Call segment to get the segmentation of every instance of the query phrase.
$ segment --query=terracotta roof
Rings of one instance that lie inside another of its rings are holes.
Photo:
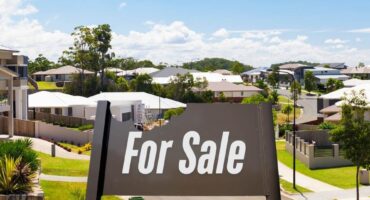
[[[341,108],[335,105],[331,105],[333,106],[329,106],[325,108],[320,110],[320,113],[327,114],[333,113],[337,113],[341,111]]]
[[[340,112],[335,114],[334,114],[324,119],[324,121],[337,122],[339,122],[341,119],[341,113]]]
[[[66,74],[74,74],[81,73],[82,71],[82,69],[74,67],[75,66],[62,66],[64,67],[54,68],[56,69],[51,69],[44,71],[40,71],[33,74],[34,75],[49,75]],[[94,72],[88,70],[84,70],[84,74],[94,74]]]
[[[297,63],[293,63],[291,64],[286,64],[279,66],[279,69],[290,70],[294,70],[299,68],[302,67],[307,66],[302,64]]]
[[[263,90],[254,86],[247,86],[240,84],[235,84],[230,82],[224,81],[220,81],[222,82],[209,82],[207,88],[207,90],[216,91],[220,91],[218,92],[225,91],[237,91],[254,92],[259,92]]]
[[[370,67],[368,66],[364,67],[353,67],[341,70],[341,73],[344,74],[370,74]]]

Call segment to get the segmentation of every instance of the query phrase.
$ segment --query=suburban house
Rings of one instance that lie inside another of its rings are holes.
[[[347,87],[352,87],[357,86],[363,84],[370,84],[370,80],[364,80],[353,78],[351,79],[349,79],[345,81],[343,81],[344,86]]]
[[[349,76],[353,78],[366,79],[370,79],[370,66],[365,66],[367,67],[351,67],[341,70],[341,73],[345,75]]]
[[[149,74],[151,74],[155,72],[159,71],[159,69],[150,67],[146,68],[147,67],[141,67],[131,70],[124,70],[115,74],[118,76],[122,76],[126,78],[127,79],[131,79],[138,75]]]
[[[32,78],[37,81],[42,81],[61,82],[68,82],[72,81],[73,75],[76,74],[82,73],[86,75],[92,75],[95,73],[94,72],[87,70],[82,70],[82,69],[67,65],[68,66],[65,66],[53,69],[48,69],[50,70],[36,72],[32,74]]]
[[[327,68],[338,69],[340,70],[348,68],[348,66],[344,63],[323,63],[317,66],[314,67],[322,67]]]
[[[318,98],[317,109],[318,107],[318,112],[322,114],[324,119],[324,121],[333,121],[331,122],[337,121],[337,123],[340,119],[340,106],[342,102],[342,98],[346,95],[350,95],[351,91],[353,90],[358,92],[362,90],[364,91],[369,103],[370,103],[370,84],[363,84],[352,87],[346,87],[321,96]],[[368,114],[366,114],[367,119],[370,120],[370,111],[368,111]]]
[[[311,71],[317,80],[317,83],[320,84],[325,85],[329,79],[335,79],[339,80],[344,81],[349,79],[349,76],[341,74],[340,70],[338,69],[322,67],[316,67],[309,69],[305,69],[304,72],[305,74],[307,71]]]
[[[297,63],[292,63],[290,64],[286,64],[279,66],[279,69],[282,70],[288,70],[293,72],[295,80],[296,80],[302,84],[304,79],[304,74],[305,70],[309,69],[313,69],[315,67],[311,66],[305,65]],[[285,76],[287,75],[282,75]]]
[[[254,69],[241,73],[241,76],[243,80],[247,82],[254,83],[258,81],[259,80],[264,80],[266,78],[265,76],[269,67],[260,67],[255,69]]]
[[[220,81],[222,82],[208,82],[207,86],[204,90],[212,91],[214,93],[214,97],[217,102],[222,95],[227,99],[225,100],[236,102],[241,102],[243,98],[251,96],[259,93],[263,90],[254,86],[247,86],[240,84],[235,84],[230,82],[224,81]]]
[[[28,62],[28,57],[22,55],[18,55],[19,51],[11,49],[6,47],[0,46],[0,110],[0,114],[8,116],[8,133],[11,137],[14,132],[14,122],[13,118],[22,119],[27,119],[27,104],[28,76],[27,72]]]
[[[110,101],[112,106],[111,110],[112,114],[115,118],[121,119],[129,119],[131,114],[136,122],[141,123],[161,118],[166,110],[176,108],[186,108],[186,104],[170,99],[161,97],[147,93],[143,92],[102,92],[102,93],[89,97],[89,99],[96,102],[105,100]],[[95,116],[95,109],[91,109],[87,112],[89,116]],[[114,107],[125,107],[120,111]],[[119,121],[125,121],[121,120]]]

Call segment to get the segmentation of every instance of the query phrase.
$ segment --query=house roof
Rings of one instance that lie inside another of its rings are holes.
[[[346,75],[314,75],[315,77],[321,80],[333,79],[337,79],[342,80],[350,78]]]
[[[146,68],[147,67],[140,67],[142,68],[138,68],[131,70],[122,70],[122,71],[117,73],[117,76],[124,76],[129,75],[131,76],[136,74],[139,75],[145,74],[149,74],[159,71],[159,69],[150,67]]]
[[[0,73],[3,74],[4,74],[9,77],[18,77],[18,74],[15,72],[5,67],[0,66]]]
[[[352,87],[363,84],[370,84],[370,80],[364,80],[353,78],[348,80],[343,81],[344,86],[347,87]]]
[[[256,68],[248,71],[243,72],[241,75],[253,75],[260,74],[262,72],[267,70],[268,69],[270,68],[268,67],[258,67],[260,68]]]
[[[279,69],[289,70],[293,70],[303,67],[308,66],[306,65],[305,65],[297,63],[289,63],[291,64],[286,64],[279,66]]]
[[[208,82],[207,89],[207,90],[216,91],[214,92],[229,91],[235,91],[252,92],[258,92],[262,91],[261,89],[254,86],[247,86],[240,84],[235,84],[230,82],[224,81],[220,82]]]
[[[16,52],[20,52],[18,50],[12,49],[8,47],[0,45],[0,51],[5,51]]]
[[[58,92],[41,91],[36,93],[28,95],[28,101],[29,107],[34,108],[62,108],[74,106],[96,106],[96,102],[93,101],[85,97],[69,95],[64,93]]]
[[[218,73],[224,75],[230,75],[234,74],[230,71],[225,69],[218,69],[212,72],[214,73]]]
[[[344,74],[370,74],[370,66],[365,66],[367,67],[350,67],[346,69],[341,70],[341,73]]]
[[[341,113],[339,112],[337,113],[332,115],[324,119],[324,121],[337,122],[341,120]]]
[[[341,108],[335,105],[330,105],[332,106],[329,106],[325,108],[320,110],[319,112],[324,114],[337,113],[341,111]]]
[[[319,64],[319,65],[315,67],[324,67],[328,65],[330,68],[338,68],[340,66],[346,64],[344,63],[321,63],[323,64]]]
[[[166,98],[164,98],[143,92],[102,92],[102,93],[89,97],[89,99],[95,101],[95,102],[105,100],[113,102],[115,105],[119,105],[121,103],[123,104],[128,101],[140,101],[144,104],[146,109],[169,109],[182,107],[186,107],[186,104]]]
[[[364,90],[365,94],[369,100],[370,98],[370,84],[362,84],[357,86],[349,88],[342,88],[338,90],[332,92],[321,96],[321,98],[326,99],[340,99],[346,95],[344,94],[350,94],[351,90],[357,91]]]
[[[73,74],[82,73],[82,69],[67,65],[68,66],[58,67],[60,68],[51,69],[44,71],[40,71],[33,74],[34,75],[49,75],[66,74]],[[94,74],[94,72],[87,70],[83,70],[84,74]]]
[[[197,70],[186,69],[179,67],[167,67],[163,69],[156,72],[150,74],[153,78],[156,77],[165,77],[176,76],[178,74],[183,75],[187,73],[198,72]]]

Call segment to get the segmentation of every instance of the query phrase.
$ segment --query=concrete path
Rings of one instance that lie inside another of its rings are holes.
[[[52,181],[65,182],[79,182],[83,183],[87,182],[87,177],[80,177],[64,176],[48,175],[44,174],[40,174],[39,179],[40,177],[40,180]]]
[[[298,172],[296,172],[296,184],[306,188],[314,192],[333,191],[338,191],[343,189],[328,184],[312,178],[302,174]],[[279,174],[281,178],[289,182],[293,182],[293,170],[282,163],[278,161]]]
[[[294,199],[299,200],[349,200],[355,200],[356,194],[356,189],[354,188],[355,189],[350,189],[335,191],[330,191],[311,193],[306,193],[302,195],[293,195]],[[360,189],[360,199],[363,200],[370,200],[370,186],[361,186]]]
[[[46,154],[51,155],[51,147],[52,143],[48,142],[48,141],[37,138],[28,138],[30,139],[31,139],[33,143],[33,147],[31,147],[35,150]],[[76,153],[70,152],[69,152],[58,146],[56,146],[56,157],[64,158],[68,159],[83,160],[89,160],[90,158],[90,156],[86,155],[81,155]],[[16,139],[27,138],[29,137],[14,136],[12,139]]]

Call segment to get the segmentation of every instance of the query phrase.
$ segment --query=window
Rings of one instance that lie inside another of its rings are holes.
[[[122,113],[122,122],[129,121],[131,118],[131,112],[127,112],[129,113]]]
[[[242,90],[241,92],[241,96],[244,96],[244,92]]]

